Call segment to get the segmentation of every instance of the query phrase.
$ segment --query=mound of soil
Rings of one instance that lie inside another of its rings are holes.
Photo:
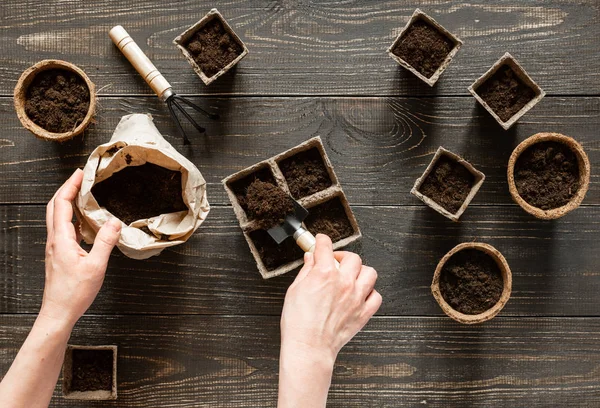
[[[475,182],[475,176],[462,164],[445,155],[439,157],[432,170],[422,183],[418,190],[451,213],[454,214],[458,211],[466,199],[472,188]]]
[[[535,91],[520,79],[510,66],[504,65],[497,70],[492,76],[478,87],[475,91],[505,123],[507,121],[518,112],[529,102],[535,97]]]
[[[247,194],[249,186],[255,181],[258,180],[276,185],[276,183],[271,171],[267,166],[254,172],[241,179],[234,181],[228,183],[229,188],[233,191],[239,204],[246,213],[248,219],[252,219],[251,215],[248,212]]]
[[[101,207],[105,207],[109,212],[126,224],[129,224],[137,220],[150,218],[162,214],[183,211],[188,209],[182,198],[182,179],[180,171],[172,171],[150,163],[139,166],[129,166],[114,174],[109,178],[93,186],[92,193]]]
[[[196,32],[188,42],[185,47],[206,76],[210,78],[220,71],[239,56],[243,52],[243,48],[226,30],[221,20],[217,18],[213,18]]]
[[[72,352],[72,374],[71,391],[84,391],[111,390],[113,378],[113,350],[90,350],[74,349]]]
[[[454,254],[442,268],[439,284],[441,294],[445,301],[454,309],[464,314],[473,315],[482,313],[493,307],[500,299],[503,289],[503,281],[501,272],[495,260],[485,252],[474,249],[465,249]]]
[[[324,163],[320,153],[316,147],[303,152],[299,153],[280,162],[279,166],[286,180],[292,196],[297,199],[308,196],[317,192],[324,190],[332,185],[327,168]]]
[[[520,196],[529,204],[543,210],[549,210],[566,205],[574,196],[580,188],[579,175],[579,165],[575,153],[567,146],[558,142],[540,142],[531,146],[520,155],[515,164],[514,173],[515,185]]]
[[[315,235],[319,233],[324,234],[329,236],[334,243],[352,235],[354,230],[346,214],[346,210],[338,197],[309,209],[309,214],[304,222],[308,230]]]
[[[417,20],[406,30],[397,44],[392,50],[392,53],[404,60],[425,77],[430,78],[437,71],[454,47],[454,42],[429,23],[423,20]]]
[[[267,230],[275,226],[283,223],[287,215],[294,212],[294,202],[285,191],[276,185],[268,182],[264,182],[258,179],[251,183],[247,190],[246,201],[249,216],[256,220],[259,228]]]
[[[303,258],[304,253],[292,238],[288,238],[278,245],[272,237],[264,230],[255,230],[249,234],[267,270],[271,271],[287,263]]]
[[[83,78],[76,73],[65,69],[51,69],[38,73],[33,79],[26,92],[25,111],[28,117],[37,125],[53,133],[62,133],[73,131],[78,125],[82,123],[89,110],[90,100],[89,88]]]

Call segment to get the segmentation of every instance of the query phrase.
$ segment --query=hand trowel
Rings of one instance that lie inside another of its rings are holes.
[[[289,237],[292,237],[300,248],[305,252],[314,252],[316,243],[316,239],[313,234],[302,226],[302,222],[305,220],[309,213],[307,209],[294,200],[292,200],[294,205],[294,212],[287,215],[283,223],[267,230],[268,234],[279,244]],[[339,262],[335,259],[335,265],[339,270]]]

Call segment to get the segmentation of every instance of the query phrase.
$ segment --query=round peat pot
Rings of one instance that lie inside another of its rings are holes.
[[[572,138],[558,133],[538,133],[525,140],[516,147],[512,153],[508,162],[507,175],[510,193],[514,201],[522,207],[527,212],[538,218],[547,220],[560,218],[571,211],[577,208],[582,202],[589,187],[590,175],[590,164],[588,158],[581,145]],[[577,160],[579,173],[578,190],[572,196],[567,203],[556,208],[546,209],[539,208],[529,203],[522,197],[517,188],[515,180],[515,167],[520,156],[531,147],[538,143],[553,142],[562,144],[572,151]]]
[[[57,60],[42,60],[29,68],[23,72],[16,85],[14,91],[14,103],[17,114],[23,126],[39,138],[46,140],[63,142],[70,139],[82,133],[91,122],[94,115],[96,107],[95,92],[95,86],[83,71],[75,65],[65,61]],[[85,83],[89,92],[89,107],[87,113],[81,122],[72,129],[66,132],[58,133],[47,130],[35,123],[26,113],[26,102],[28,89],[37,75],[45,71],[53,69],[59,69],[69,71],[74,73],[82,79]]]
[[[481,323],[491,319],[497,315],[502,309],[510,298],[512,287],[512,274],[510,269],[506,260],[500,252],[490,245],[482,243],[463,243],[456,246],[443,257],[439,262],[435,271],[431,287],[432,294],[446,315],[458,322],[465,324],[472,324]],[[461,251],[467,249],[471,249],[481,251],[490,256],[496,263],[500,271],[503,283],[503,288],[499,299],[492,307],[481,313],[477,314],[468,314],[462,313],[456,310],[446,301],[442,295],[440,287],[440,280],[443,268],[452,256]]]

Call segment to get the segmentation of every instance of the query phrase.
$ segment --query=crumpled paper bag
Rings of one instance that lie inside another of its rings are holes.
[[[83,170],[84,174],[81,189],[76,200],[75,211],[81,226],[80,231],[86,243],[92,244],[101,226],[114,216],[105,209],[100,207],[91,192],[92,186],[106,179],[116,172],[128,166],[138,166],[149,162],[168,169],[182,172],[182,197],[189,210],[160,215],[147,219],[138,220],[128,225],[122,223],[122,231],[117,247],[127,256],[134,259],[145,259],[159,254],[163,249],[184,243],[205,220],[210,209],[206,194],[206,183],[197,167],[182,155],[165,140],[153,123],[152,116],[145,114],[133,114],[122,117],[114,132],[110,141],[97,147],[91,154]],[[153,237],[139,229],[146,226],[154,235]]]

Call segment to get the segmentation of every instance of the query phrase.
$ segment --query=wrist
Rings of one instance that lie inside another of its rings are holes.
[[[42,308],[39,313],[35,323],[36,325],[53,332],[57,332],[71,335],[70,334],[76,322],[77,321],[63,316],[60,316],[47,309],[43,307]]]
[[[332,374],[337,355],[327,348],[315,347],[302,342],[288,341],[282,341],[280,356],[282,363],[293,365],[295,367],[307,367],[325,374]]]

